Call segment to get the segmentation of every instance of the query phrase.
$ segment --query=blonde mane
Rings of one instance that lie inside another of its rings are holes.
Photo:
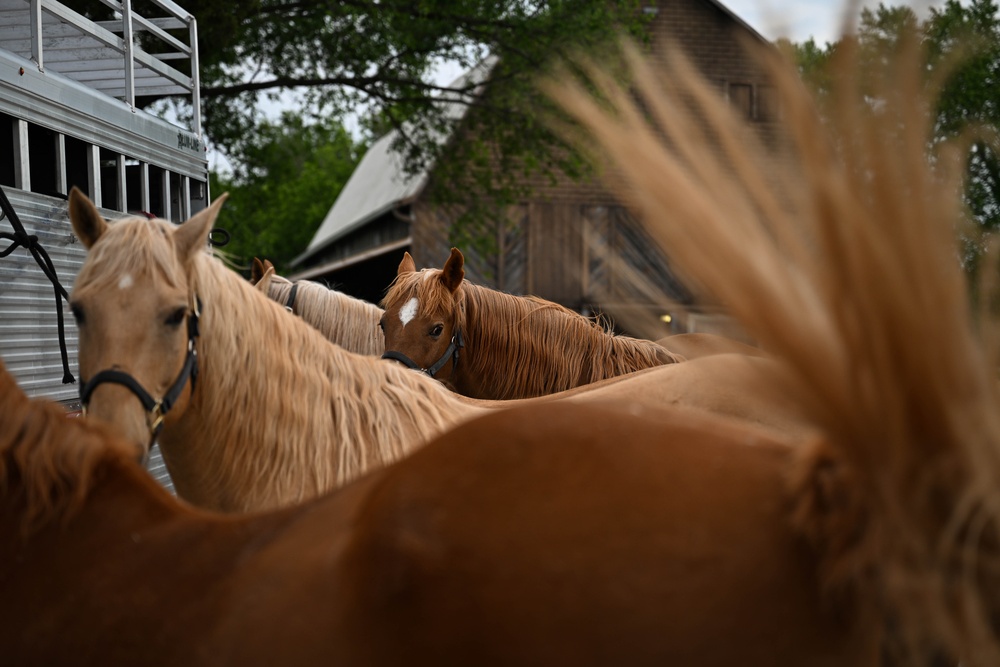
[[[131,446],[111,436],[108,430],[98,424],[69,418],[61,406],[44,399],[30,399],[26,396],[0,361],[0,443],[0,493],[8,505],[14,502],[12,493],[23,494],[24,509],[22,528],[26,533],[41,525],[73,512],[82,505],[91,486],[95,471],[103,464],[114,461],[123,461],[136,455]]]
[[[267,293],[270,298],[280,304],[287,306],[293,284],[297,285],[293,312],[320,331],[329,340],[347,350],[358,354],[380,356],[385,350],[384,337],[378,325],[383,311],[378,306],[311,281],[301,280],[294,283],[273,273],[267,277]]]
[[[461,372],[474,377],[489,397],[503,400],[547,395],[639,370],[676,362],[682,360],[655,342],[614,334],[597,322],[560,305],[537,297],[512,295],[464,281],[454,295],[436,278],[442,274],[442,269],[424,269],[418,272],[400,274],[387,293],[384,303],[402,303],[415,296],[419,298],[422,311],[456,311],[456,325],[461,328],[465,346],[460,359]]]
[[[299,318],[294,318],[207,251],[197,252],[187,268],[178,264],[168,239],[171,222],[130,219],[112,223],[95,245],[75,288],[89,290],[117,279],[124,264],[155,267],[156,279],[178,286],[186,283],[202,304],[198,349],[200,369],[192,402],[179,418],[168,419],[158,441],[179,494],[200,506],[237,511],[293,504],[338,486],[372,468],[389,463],[474,412],[436,382],[370,356],[355,355],[336,346]]]
[[[825,569],[828,587],[872,577],[910,649],[947,648],[963,661],[995,665],[1000,654],[992,624],[1000,607],[1000,568],[996,545],[1000,532],[1000,409],[995,362],[974,329],[954,236],[963,217],[960,182],[964,156],[952,146],[939,146],[935,158],[927,158],[933,103],[923,89],[922,60],[912,35],[885,72],[862,85],[863,72],[850,37],[839,46],[828,115],[822,121],[792,67],[772,53],[763,54],[778,91],[791,142],[790,157],[773,161],[714,91],[675,49],[669,76],[660,78],[632,51],[629,58],[641,103],[594,66],[591,71],[606,105],[596,102],[585,87],[553,81],[545,85],[567,111],[583,123],[615,166],[619,188],[672,259],[726,304],[761,345],[788,364],[795,378],[791,390],[829,437],[812,455],[800,481],[799,527],[831,555]],[[823,523],[832,496],[840,505],[865,508],[849,526]],[[846,479],[855,492],[825,497],[816,488],[839,489]],[[997,325],[984,312],[979,319],[982,332],[995,337]]]

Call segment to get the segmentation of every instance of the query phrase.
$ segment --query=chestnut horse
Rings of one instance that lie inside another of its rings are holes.
[[[880,627],[869,610],[851,606],[849,618],[823,600],[812,550],[787,518],[792,502],[784,476],[795,464],[795,450],[744,427],[733,428],[690,412],[637,411],[632,405],[525,405],[462,424],[412,456],[304,505],[248,516],[218,515],[193,508],[162,490],[133,459],[134,448],[92,420],[67,420],[56,405],[26,398],[0,364],[0,603],[0,636],[5,662],[14,665],[348,665],[675,664],[698,666],[752,665],[874,665]]]
[[[253,258],[250,282],[272,299],[320,331],[332,342],[348,350],[359,354],[382,355],[385,350],[385,339],[379,323],[384,311],[377,306],[314,282],[303,280],[293,282],[278,275],[271,261]],[[655,341],[676,359],[686,360],[721,354],[742,354],[752,356],[765,356],[764,352],[754,346],[723,336],[705,333],[683,333],[665,337]],[[412,352],[397,346],[397,350],[407,354]]]
[[[384,314],[380,323],[386,339],[386,356],[444,381],[458,393],[472,398],[503,400],[543,396],[624,374],[683,360],[655,342],[612,334],[594,321],[553,302],[534,297],[515,296],[465,281],[464,259],[458,248],[453,248],[443,268],[417,271],[411,255],[405,253],[396,278],[383,300]]]
[[[384,336],[379,325],[383,310],[375,305],[311,281],[301,280],[293,282],[277,275],[271,261],[254,258],[250,282],[266,295],[320,331],[330,341],[351,352],[368,355],[381,356],[385,349]]]
[[[665,92],[640,62],[628,91],[598,79],[602,102],[563,81],[548,89],[590,129],[629,187],[630,201],[673,258],[718,297],[729,297],[740,322],[785,365],[775,382],[818,428],[817,435],[790,444],[756,428],[688,409],[649,408],[608,395],[600,403],[524,402],[462,423],[409,456],[303,505],[246,517],[218,516],[189,507],[157,487],[132,458],[133,446],[87,420],[67,420],[56,405],[27,399],[0,367],[0,645],[11,664],[283,664],[520,664],[875,667],[890,632],[917,665],[939,650],[965,665],[995,665],[1000,654],[993,621],[1000,616],[997,541],[1000,470],[1000,402],[994,361],[979,335],[998,331],[987,309],[974,324],[952,234],[961,217],[961,154],[942,152],[932,162],[924,155],[928,125],[919,67],[895,70],[874,112],[851,74],[860,71],[849,40],[842,39],[829,119],[818,118],[790,63],[770,69],[798,153],[789,176],[804,179],[790,201],[761,176],[757,154],[718,92],[675,56]],[[723,148],[723,158],[704,150],[707,141]],[[668,378],[656,368],[638,376]]]

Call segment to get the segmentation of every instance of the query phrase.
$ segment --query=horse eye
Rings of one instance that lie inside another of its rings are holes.
[[[440,336],[443,331],[443,325],[438,324],[430,331],[429,335],[436,338]]]
[[[384,319],[380,319],[378,323],[379,328],[383,331],[383,334],[385,331],[385,326]]]
[[[75,321],[78,326],[84,324],[84,313],[81,307],[75,304],[71,304],[70,309],[73,317]]]
[[[187,312],[187,307],[179,308],[172,312],[165,322],[166,325],[175,327],[180,325],[181,322],[183,322]]]

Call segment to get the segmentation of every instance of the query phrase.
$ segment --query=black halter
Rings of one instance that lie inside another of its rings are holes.
[[[285,307],[286,310],[294,314],[294,306],[296,298],[299,283],[297,281],[293,283],[286,302]]]
[[[448,347],[442,356],[434,364],[427,368],[423,368],[409,357],[401,352],[390,350],[385,351],[381,358],[384,359],[391,359],[402,363],[409,368],[422,371],[432,377],[450,360],[453,361],[452,374],[457,367],[459,359],[459,354],[464,345],[460,328],[456,328]]]
[[[85,382],[81,383],[80,392],[82,411],[86,415],[90,397],[98,385],[105,383],[113,383],[125,386],[139,399],[147,413],[151,437],[155,439],[162,427],[165,415],[173,406],[190,379],[193,392],[198,372],[196,341],[199,335],[198,322],[202,306],[200,299],[196,297],[193,310],[189,312],[187,320],[188,338],[187,352],[184,364],[177,378],[160,400],[155,399],[130,375],[121,371],[110,369],[102,370]]]

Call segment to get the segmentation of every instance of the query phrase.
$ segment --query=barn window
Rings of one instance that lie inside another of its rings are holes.
[[[753,119],[752,94],[752,86],[749,84],[735,83],[729,83],[729,101],[743,119]]]
[[[757,120],[764,122],[770,122],[779,120],[780,116],[780,109],[776,90],[773,86],[767,85],[759,85],[757,89]]]

